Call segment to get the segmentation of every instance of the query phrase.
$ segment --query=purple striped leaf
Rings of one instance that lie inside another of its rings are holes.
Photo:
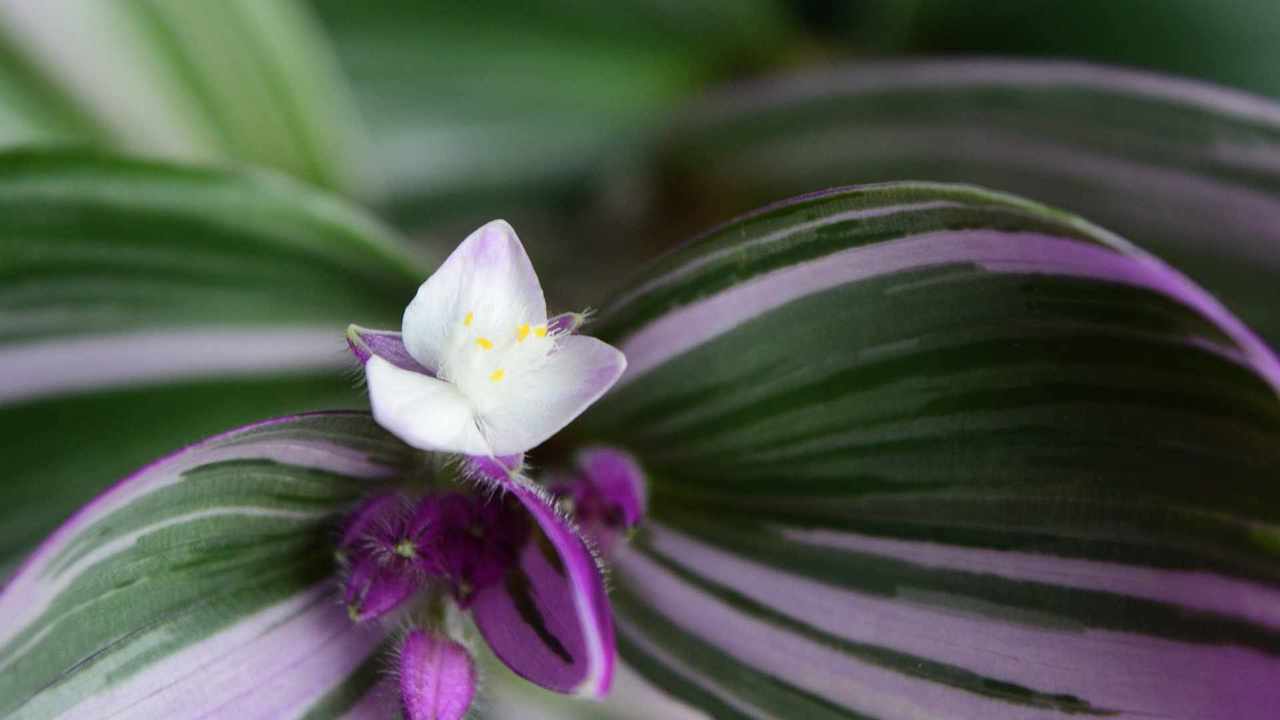
[[[337,536],[336,517],[363,494],[396,477],[412,459],[406,447],[377,428],[364,413],[320,413],[259,423],[206,440],[153,463],[126,478],[80,510],[29,556],[0,594],[0,715],[33,718],[65,714],[86,717],[285,717],[313,711],[334,716],[350,708],[375,686],[387,641],[386,629],[351,622],[338,599],[332,550]]]
[[[667,136],[659,164],[682,178],[681,209],[713,202],[716,213],[738,213],[784,197],[829,187],[910,178],[969,183],[1007,190],[1075,212],[1115,231],[1176,265],[1251,324],[1275,347],[1280,345],[1280,321],[1274,289],[1280,281],[1280,202],[1274,190],[1280,183],[1280,105],[1270,99],[1198,81],[1120,68],[1063,61],[980,59],[869,62],[786,74],[710,93],[689,110]]]
[[[1014,198],[967,187],[913,183],[848,188],[796,198],[730,222],[662,260],[599,316],[598,332],[629,355],[629,368],[617,388],[576,424],[577,440],[625,447],[640,460],[650,484],[649,520],[631,544],[615,546],[613,582],[620,652],[652,681],[716,717],[1269,718],[1280,712],[1280,633],[1280,505],[1280,365],[1268,347],[1214,298],[1171,267],[1082,219]]]
[[[147,465],[80,510],[27,559],[0,594],[0,713],[28,719],[52,715],[204,717],[226,713],[255,717],[382,716],[398,702],[414,717],[459,716],[472,701],[464,677],[470,661],[445,637],[441,602],[469,611],[497,656],[526,679],[561,692],[602,697],[610,687],[615,653],[610,611],[597,561],[566,517],[556,512],[547,495],[516,474],[523,459],[514,457],[477,465],[505,495],[483,485],[441,489],[453,476],[447,472],[423,481],[421,454],[379,429],[367,413],[314,413],[262,422],[209,439]],[[396,618],[439,617],[440,627],[392,637],[402,621],[376,622],[377,618],[402,610]],[[385,670],[400,644],[397,692]]]

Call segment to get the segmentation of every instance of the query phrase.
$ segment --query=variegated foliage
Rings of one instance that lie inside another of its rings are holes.
[[[881,181],[922,180],[973,183],[1014,193],[1081,214],[1163,258],[1204,286],[1276,346],[1280,344],[1280,130],[1280,105],[1267,99],[1198,82],[1128,70],[1066,62],[985,60],[865,62],[846,68],[781,76],[713,94],[689,110],[669,132],[659,162],[681,203],[702,203],[717,216],[745,211],[783,197],[838,186]]]
[[[1267,718],[1280,710],[1280,448],[1280,368],[1271,352],[1213,299],[1166,265],[1078,218],[1000,195],[954,186],[907,184],[855,188],[799,198],[730,222],[659,262],[600,316],[595,332],[624,350],[631,363],[619,386],[576,425],[584,437],[625,445],[643,459],[652,483],[651,524],[616,560],[614,597],[623,656],[657,683],[718,717],[858,718],[1059,717]]]

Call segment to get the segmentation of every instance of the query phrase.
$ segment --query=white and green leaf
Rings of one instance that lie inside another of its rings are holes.
[[[102,3],[91,0],[39,3],[5,0],[0,6],[9,52],[0,54],[0,76],[20,78],[12,94],[28,111],[14,116],[25,121],[0,137],[6,144],[39,141],[87,143],[186,161],[243,162],[281,169],[312,183],[350,193],[370,193],[375,180],[351,99],[328,43],[304,4],[293,0],[265,3],[243,0],[209,3],[162,0],[124,0]]]
[[[592,332],[623,349],[631,363],[619,386],[572,428],[581,438],[624,445],[640,458],[651,480],[651,524],[615,562],[614,597],[622,655],[654,681],[716,717],[897,718],[1114,716],[1188,718],[1265,718],[1280,709],[1280,523],[1280,366],[1269,349],[1210,296],[1163,263],[1078,218],[999,194],[956,186],[893,183],[820,193],[770,207],[727,224],[658,262],[600,316]]]
[[[0,369],[6,380],[0,392],[0,449],[12,465],[7,482],[0,486],[0,558],[12,558],[103,487],[102,483],[164,453],[230,426],[298,410],[359,406],[364,400],[354,387],[342,331],[352,320],[393,325],[424,272],[393,234],[341,202],[275,175],[186,168],[72,152],[10,152],[0,156]]]

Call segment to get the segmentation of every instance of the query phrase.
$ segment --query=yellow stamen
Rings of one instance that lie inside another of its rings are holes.
[[[520,342],[524,340],[528,335],[530,331],[530,326],[526,323],[518,326],[517,331],[517,341]]]
[[[499,369],[491,373],[489,377],[491,381],[496,382],[502,380],[505,374],[504,369]]]
[[[464,326],[468,327],[472,325],[474,318],[474,312],[468,312],[464,319]]]
[[[481,348],[485,350],[491,350],[494,346],[492,342],[486,338],[482,337],[476,339],[476,344]]]
[[[541,337],[545,337],[547,334],[547,329],[545,325],[541,325],[536,327],[533,331],[536,336]]]

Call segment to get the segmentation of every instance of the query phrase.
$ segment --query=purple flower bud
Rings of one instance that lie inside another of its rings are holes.
[[[421,630],[412,630],[406,638],[400,652],[399,679],[402,707],[406,720],[459,720],[465,716],[473,700],[476,688],[476,675],[473,661],[463,646],[440,635]]]
[[[423,554],[423,570],[430,574],[444,576],[450,580],[455,597],[461,606],[466,607],[475,591],[500,581],[514,563],[529,534],[529,518],[517,503],[507,496],[484,497],[453,493],[425,498],[418,511],[433,514],[435,528],[429,550]]]
[[[601,550],[607,552],[619,535],[638,524],[643,519],[646,509],[646,482],[643,472],[632,456],[619,450],[605,447],[594,447],[579,452],[576,457],[576,474],[561,478],[551,483],[551,490],[556,496],[572,499],[574,518]]]
[[[339,549],[346,550],[357,546],[361,539],[378,526],[386,524],[389,518],[394,518],[402,506],[404,501],[400,496],[393,494],[380,494],[366,499],[347,517],[339,544]]]
[[[399,562],[382,563],[371,554],[366,553],[356,556],[344,585],[344,599],[350,616],[354,621],[361,622],[378,618],[394,610],[417,590],[421,583],[421,577],[410,564]]]
[[[581,451],[577,457],[577,466],[594,493],[596,499],[611,524],[623,528],[633,528],[644,517],[646,506],[646,484],[643,472],[632,456],[619,450],[605,447],[597,447]]]

